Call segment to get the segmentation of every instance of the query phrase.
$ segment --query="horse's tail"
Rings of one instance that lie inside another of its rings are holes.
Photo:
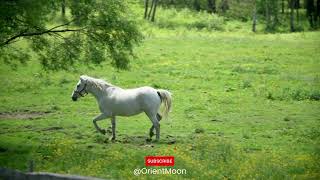
[[[161,89],[157,89],[157,92],[161,100],[161,101],[164,105],[163,114],[163,116],[166,120],[168,117],[168,115],[171,109],[172,100],[171,93],[169,91]]]

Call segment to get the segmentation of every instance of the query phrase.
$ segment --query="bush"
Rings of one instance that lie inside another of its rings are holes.
[[[320,99],[320,91],[318,90],[314,90],[308,89],[301,87],[286,87],[281,90],[276,90],[268,91],[267,95],[266,93],[266,98],[272,100],[290,100],[299,101],[306,100],[319,101]]]
[[[209,30],[213,30],[222,31],[226,28],[224,28],[225,23],[224,18],[219,16],[215,14],[209,14],[205,12],[201,12],[197,14],[197,17],[194,23],[191,24],[191,27],[194,27],[198,29],[203,29],[205,28]]]
[[[159,28],[162,28],[175,29],[183,27],[189,29],[202,29],[213,30],[222,31],[224,30],[225,22],[224,18],[219,16],[215,14],[207,14],[209,13],[203,11],[199,12],[192,11],[188,9],[183,9],[179,10],[173,9],[164,9],[160,7],[157,15],[156,24]]]

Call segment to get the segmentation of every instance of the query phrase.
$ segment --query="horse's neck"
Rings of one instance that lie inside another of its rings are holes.
[[[91,93],[98,101],[99,97],[101,97],[102,93],[102,91],[97,89],[92,88],[88,88],[88,93]]]
[[[102,88],[104,89],[97,88],[93,86],[95,85],[89,85],[91,86],[87,89],[88,93],[91,93],[98,101],[104,94],[105,96],[106,89]],[[106,88],[108,88],[107,86]]]

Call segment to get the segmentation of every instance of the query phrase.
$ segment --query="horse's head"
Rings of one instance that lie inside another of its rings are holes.
[[[83,97],[87,94],[87,84],[86,79],[82,76],[80,76],[80,79],[77,84],[72,94],[72,99],[73,101],[77,101],[77,100],[80,96]]]

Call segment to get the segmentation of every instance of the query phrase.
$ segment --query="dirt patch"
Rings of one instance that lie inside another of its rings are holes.
[[[49,131],[62,130],[63,128],[64,127],[53,126],[55,127],[51,127],[42,129],[42,131]]]
[[[153,139],[148,138],[150,137],[144,136],[126,136],[116,141],[125,144],[139,144],[144,147],[151,147],[150,145],[154,146],[152,144],[155,139],[155,137],[153,137]],[[169,144],[169,145],[177,143],[176,142],[176,138],[170,135],[165,136],[167,137],[163,137],[161,138],[159,143],[164,144]]]
[[[141,146],[141,147],[146,148],[154,148],[154,145],[150,144],[144,144],[142,145]]]
[[[166,144],[170,144],[169,145],[177,143],[176,142],[176,138],[174,136],[168,135],[166,137]]]
[[[119,141],[120,143],[124,143],[125,144],[130,143],[128,144],[132,143],[136,144],[143,143],[147,140],[145,139],[149,139],[145,136],[126,136],[124,137],[120,140]]]
[[[4,112],[0,112],[0,120],[29,120],[38,119],[52,112],[50,111],[38,111],[22,110],[22,111]]]

